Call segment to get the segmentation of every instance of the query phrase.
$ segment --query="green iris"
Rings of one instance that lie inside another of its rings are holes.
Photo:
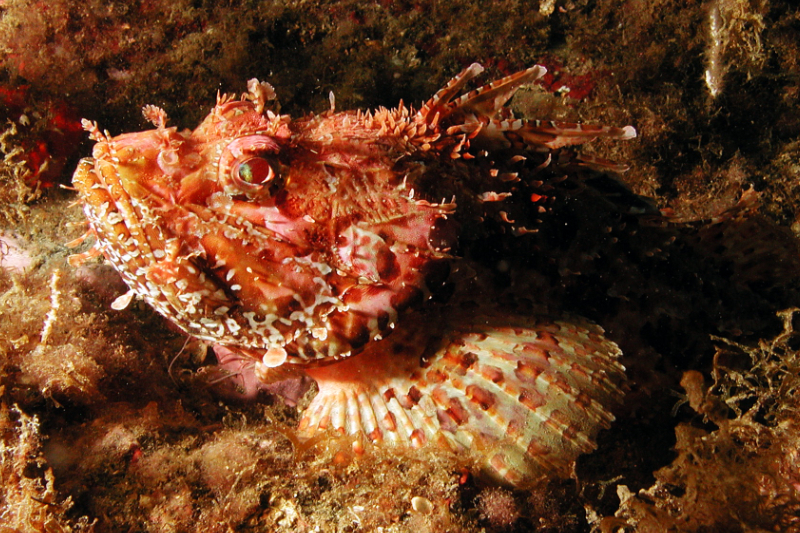
[[[252,185],[260,185],[265,183],[273,178],[274,172],[270,164],[266,159],[259,157],[252,157],[240,163],[236,169],[236,177],[243,182]]]
[[[248,183],[253,183],[253,169],[249,163],[244,163],[239,166],[239,178]]]

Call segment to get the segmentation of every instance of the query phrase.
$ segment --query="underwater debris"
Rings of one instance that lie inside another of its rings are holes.
[[[43,531],[79,533],[92,531],[96,522],[84,517],[74,520],[65,517],[73,504],[71,497],[60,499],[55,489],[55,477],[52,469],[48,466],[42,450],[42,437],[38,419],[27,415],[17,407],[8,407],[3,401],[0,405],[0,486],[2,493],[0,516],[2,531]],[[0,385],[0,397],[4,388]]]
[[[31,90],[29,84],[11,87],[0,84],[0,121],[4,121],[14,129],[14,144],[17,149],[16,158],[24,163],[29,172],[24,178],[33,189],[52,187],[62,176],[64,169],[83,144],[82,129],[74,108],[69,103],[69,98],[45,97],[37,97]]]
[[[685,372],[682,382],[687,394],[688,403],[702,420],[680,424],[676,429],[676,460],[655,473],[657,483],[634,494],[624,486],[618,487],[621,504],[614,518],[605,518],[597,524],[600,530],[608,533],[632,527],[636,530],[671,531],[800,531],[800,464],[798,454],[800,442],[800,333],[795,330],[800,309],[794,308],[779,313],[784,325],[784,331],[774,338],[749,346],[720,338],[712,374],[713,382],[709,387],[698,371]]]
[[[495,487],[488,487],[482,491],[476,499],[477,507],[481,518],[489,524],[492,530],[504,530],[510,528],[519,518],[521,514],[518,503],[513,493],[506,489]]]
[[[25,152],[23,148],[14,141],[18,133],[15,122],[7,121],[5,130],[0,135],[0,176],[0,218],[8,222],[22,220],[28,211],[27,205],[41,196],[41,191],[35,184],[31,185],[28,178],[32,173],[23,156]]]
[[[30,254],[20,243],[14,236],[5,231],[0,230],[0,268],[16,272],[22,272],[27,268],[31,266],[32,259]]]
[[[763,18],[768,9],[768,2],[764,0],[712,0],[708,6],[708,41],[706,47],[706,68],[704,74],[704,80],[711,97],[715,98],[723,91],[725,74],[733,67],[747,73],[748,79],[757,70],[761,68],[766,60],[761,35],[766,26]]]

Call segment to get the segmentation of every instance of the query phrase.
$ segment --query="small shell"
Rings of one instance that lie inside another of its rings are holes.
[[[418,496],[414,496],[411,500],[412,509],[415,511],[425,515],[429,515],[434,511],[434,506],[430,500],[424,497]]]

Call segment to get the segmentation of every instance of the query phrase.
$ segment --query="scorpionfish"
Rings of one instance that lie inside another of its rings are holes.
[[[567,476],[578,455],[594,450],[597,433],[613,422],[612,408],[622,400],[625,378],[618,347],[591,321],[555,311],[536,297],[543,290],[525,257],[536,250],[525,243],[535,235],[561,180],[576,168],[615,167],[613,163],[576,152],[570,147],[599,138],[627,139],[637,136],[633,129],[516,118],[506,104],[517,89],[542,77],[547,70],[538,65],[468,92],[464,86],[484,70],[478,63],[470,65],[417,110],[401,103],[394,109],[336,112],[331,97],[331,111],[295,120],[279,112],[273,87],[254,79],[240,98],[222,95],[206,119],[193,131],[168,127],[165,111],[150,105],[142,110],[155,129],[112,136],[85,119],[84,125],[94,142],[93,157],[82,160],[73,178],[96,242],[93,252],[102,254],[121,275],[131,291],[113,304],[118,309],[137,296],[187,333],[244,362],[240,368],[265,383],[299,371],[316,380],[320,390],[304,412],[298,430],[302,438],[324,433],[350,438],[357,452],[369,445],[434,446],[468,454],[495,476],[514,485],[545,476]]]

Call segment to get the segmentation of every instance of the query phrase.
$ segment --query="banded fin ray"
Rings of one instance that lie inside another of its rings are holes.
[[[352,437],[357,452],[367,444],[421,447],[429,443],[476,455],[488,474],[514,485],[546,475],[567,476],[577,456],[595,449],[594,439],[600,429],[609,427],[614,418],[608,409],[622,399],[623,368],[618,362],[619,348],[604,337],[601,328],[581,319],[556,320],[549,317],[490,316],[458,321],[429,354],[425,349],[432,336],[429,331],[406,335],[399,332],[359,355],[335,365],[307,370],[321,389],[301,419],[300,434],[306,439],[324,431]]]
[[[545,67],[538,65],[505,77],[456,97],[469,81],[481,74],[484,69],[479,63],[473,63],[452,79],[421,107],[415,120],[444,134],[437,145],[451,147],[454,157],[471,146],[488,151],[508,149],[549,153],[560,148],[588,143],[600,137],[622,140],[627,140],[637,137],[637,132],[632,126],[616,127],[548,120],[527,120],[515,118],[511,109],[504,106],[520,87],[534,82],[547,72]],[[613,170],[624,170],[624,166]],[[426,136],[423,142],[430,141]]]
[[[484,117],[491,118],[495,117],[513,95],[521,86],[532,83],[543,76],[548,71],[540,65],[535,66],[500,79],[461,96],[450,104],[449,108],[453,111],[459,111],[463,113],[471,113],[478,117]]]

